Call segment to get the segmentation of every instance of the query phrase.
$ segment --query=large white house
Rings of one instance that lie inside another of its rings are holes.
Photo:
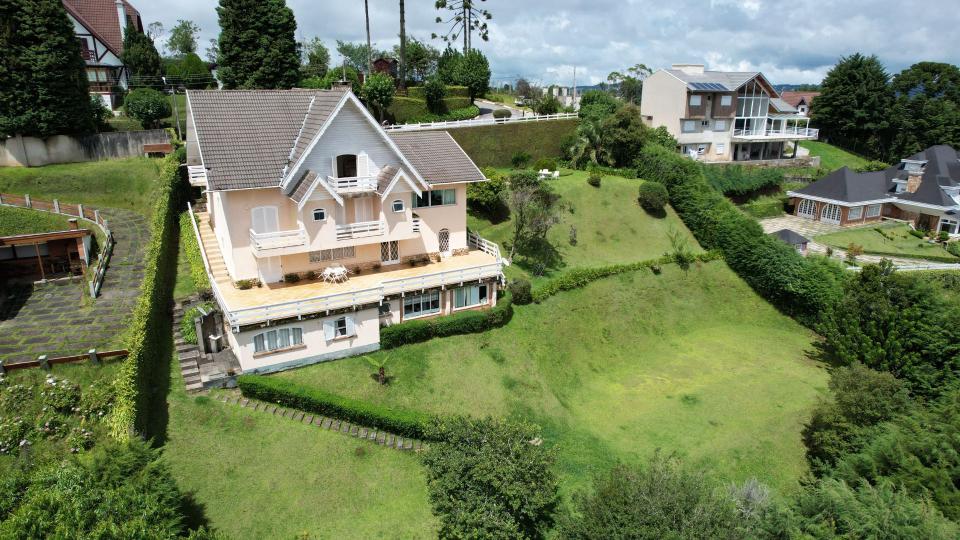
[[[129,87],[129,73],[121,59],[124,35],[128,28],[132,28],[139,32],[143,32],[143,26],[139,12],[126,0],[63,0],[63,4],[72,23],[81,47],[81,53],[85,61],[90,93],[100,98],[107,107],[113,110],[121,107],[120,94]]]
[[[661,69],[644,80],[641,101],[641,113],[653,127],[664,126],[678,142],[682,152],[698,160],[714,162],[771,160],[793,157],[798,141],[817,139],[818,130],[809,128],[809,118],[781,98],[776,90],[760,72],[730,72],[706,70],[702,64],[674,64],[671,69]]]
[[[225,320],[225,335],[244,372],[270,371],[377,350],[381,327],[413,319],[440,316],[463,310],[490,308],[496,303],[503,265],[497,246],[469,232],[466,226],[466,186],[487,179],[448,133],[441,131],[385,132],[348,88],[329,90],[272,90],[188,91],[187,146],[191,183],[203,187],[208,211],[197,213],[197,230],[216,298]]]

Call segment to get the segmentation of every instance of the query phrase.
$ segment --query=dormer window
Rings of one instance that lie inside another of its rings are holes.
[[[917,174],[922,172],[925,165],[926,165],[926,161],[906,160],[902,160],[903,166],[903,170],[911,174]]]
[[[343,154],[336,157],[336,177],[341,178],[349,178],[356,177],[358,172],[357,161],[358,163],[357,155],[353,154]]]

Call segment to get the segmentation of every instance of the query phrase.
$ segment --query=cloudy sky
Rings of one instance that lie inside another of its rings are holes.
[[[579,84],[600,82],[612,71],[642,62],[654,69],[676,62],[703,62],[711,69],[763,71],[774,83],[818,82],[839,57],[856,51],[878,55],[888,69],[895,72],[919,60],[960,62],[960,11],[947,0],[816,0],[593,0],[487,0],[482,4],[493,13],[489,42],[473,41],[489,57],[495,82],[500,83],[524,76],[533,82],[571,84],[575,65]],[[323,38],[333,51],[336,40],[357,41],[365,40],[363,2],[359,0],[287,0],[297,17],[298,39]],[[201,28],[200,51],[219,33],[214,0],[131,0],[141,12],[144,24],[160,20],[169,30],[179,18],[194,20]],[[398,0],[370,0],[371,34],[376,47],[388,49],[398,42],[399,23]],[[429,39],[431,32],[441,33],[432,0],[406,0],[407,33],[420,39]]]

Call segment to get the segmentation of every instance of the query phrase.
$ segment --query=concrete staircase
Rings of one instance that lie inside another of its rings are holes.
[[[206,253],[211,272],[218,283],[226,283],[230,282],[229,274],[222,254],[214,232],[209,223],[208,216],[201,215],[199,220],[198,227],[203,245],[202,247]]]
[[[187,392],[195,392],[203,389],[200,374],[198,362],[200,355],[197,345],[187,343],[183,338],[181,331],[181,323],[183,319],[184,312],[182,306],[178,304],[174,307],[173,317],[175,349],[186,388]]]

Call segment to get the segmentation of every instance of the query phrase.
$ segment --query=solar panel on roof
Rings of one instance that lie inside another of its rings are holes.
[[[709,82],[710,83],[698,82],[694,82],[689,84],[694,90],[709,91],[726,91],[727,89],[724,84]]]

